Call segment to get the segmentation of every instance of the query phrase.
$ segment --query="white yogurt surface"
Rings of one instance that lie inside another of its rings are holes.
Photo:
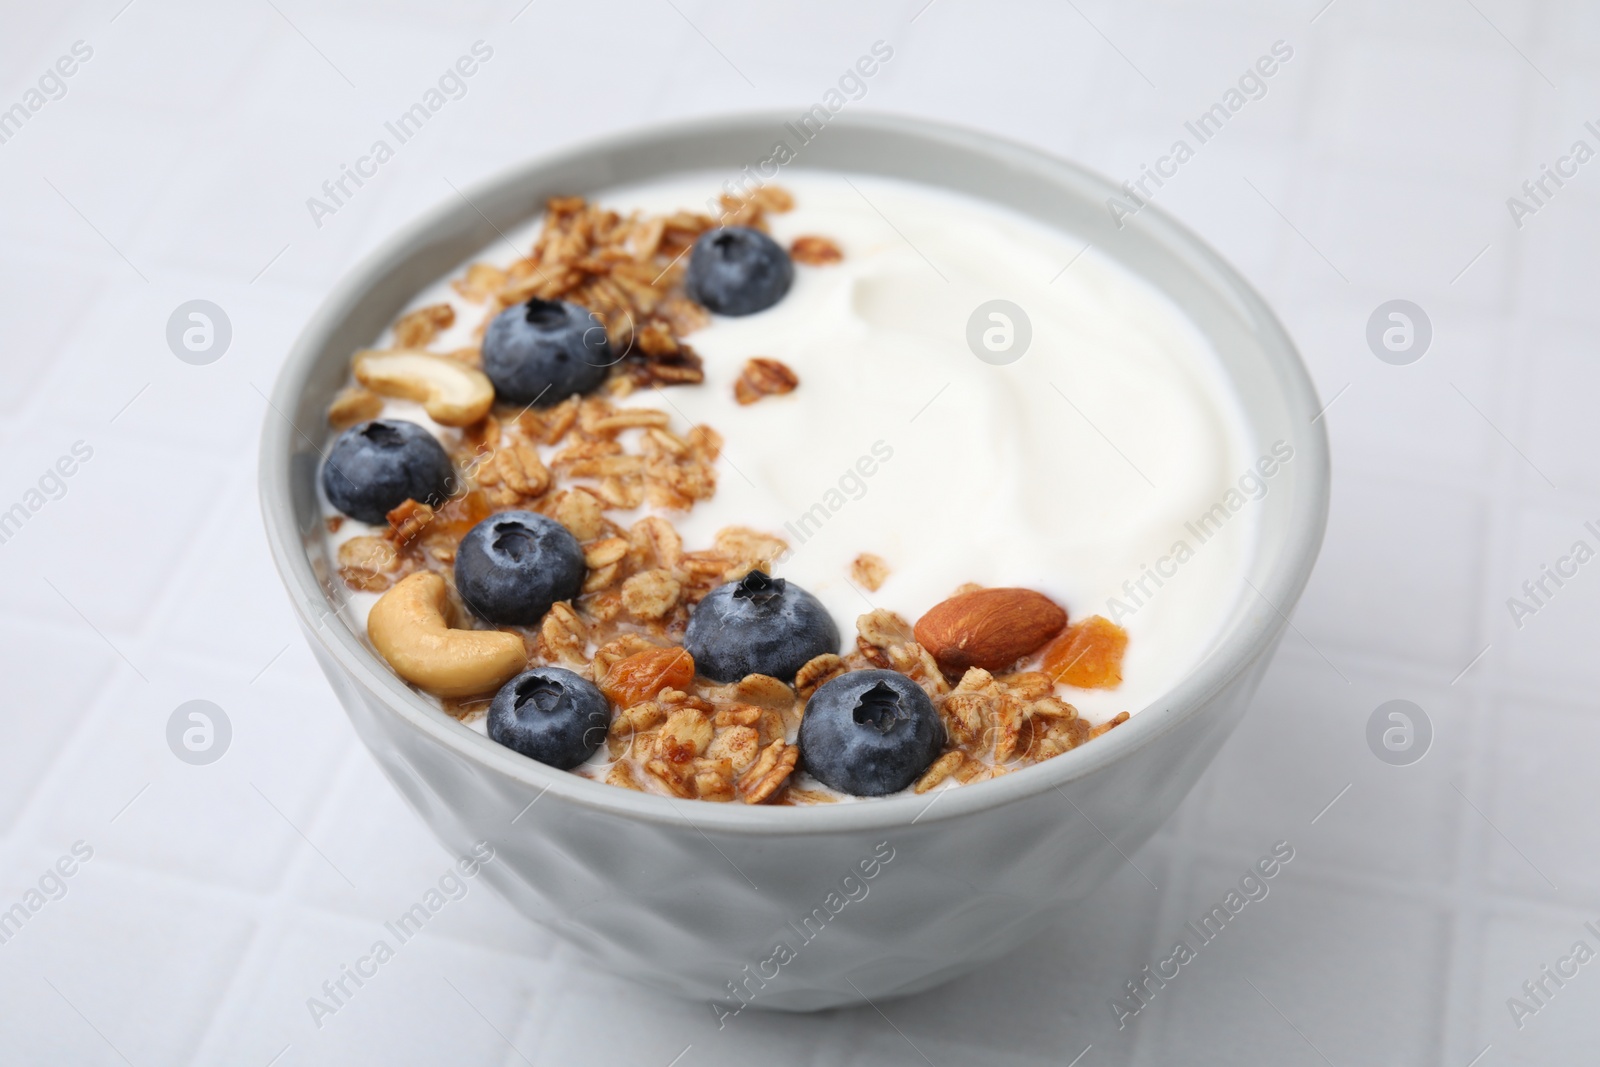
[[[668,513],[689,548],[707,548],[723,526],[742,525],[778,534],[792,545],[776,572],[819,596],[850,643],[858,615],[881,606],[914,621],[963,583],[1036,588],[1064,606],[1072,619],[1111,614],[1111,597],[1135,610],[1119,620],[1130,635],[1119,689],[1064,692],[1091,722],[1149,706],[1203,658],[1238,590],[1256,529],[1255,509],[1246,503],[1202,544],[1187,527],[1227,496],[1256,458],[1247,452],[1244,416],[1206,339],[1164,296],[1077,238],[977,200],[898,180],[787,169],[778,180],[796,199],[793,211],[766,216],[781,245],[804,233],[829,237],[843,249],[843,262],[827,267],[796,266],[794,287],[774,308],[745,318],[721,318],[685,339],[704,358],[705,384],[639,392],[619,402],[670,410],[676,431],[704,421],[726,437],[716,496],[685,513]],[[968,319],[979,305],[996,298],[1021,306],[1031,324],[1031,342],[1019,360],[999,367],[977,359],[967,342]],[[708,173],[590,195],[618,211],[703,210],[724,176]],[[744,407],[733,401],[733,384],[751,355],[780,359],[801,378],[797,390]],[[458,322],[432,344],[437,351],[468,344],[485,311],[449,289],[459,270],[418,296],[412,307],[450,301]],[[1123,583],[1136,582],[1181,539],[1194,551],[1159,588],[1147,577],[1137,605]],[[863,551],[884,557],[892,572],[876,593],[853,584],[849,565]],[[388,411],[449,435],[409,403],[390,401]],[[498,241],[473,259],[508,266],[514,250]],[[517,250],[530,248],[535,224],[509,236]],[[355,618],[363,618],[375,596],[351,594]],[[371,529],[348,520],[331,544]],[[625,525],[640,513],[608,515]]]

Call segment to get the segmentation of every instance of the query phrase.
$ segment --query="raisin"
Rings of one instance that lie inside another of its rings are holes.
[[[611,667],[599,688],[617,707],[626,708],[654,697],[663,689],[687,690],[695,676],[694,659],[684,648],[670,647],[646,650],[624,658]]]

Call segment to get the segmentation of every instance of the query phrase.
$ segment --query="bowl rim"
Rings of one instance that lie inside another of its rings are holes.
[[[623,789],[546,766],[496,744],[454,720],[393,674],[348,626],[328,622],[337,615],[318,581],[292,513],[290,444],[301,432],[283,412],[294,410],[328,336],[377,281],[452,218],[467,218],[482,198],[525,182],[535,173],[636,146],[639,140],[708,137],[752,127],[775,129],[791,117],[776,111],[749,111],[639,127],[565,147],[501,170],[427,210],[367,254],[336,283],[300,332],[281,367],[264,416],[259,459],[259,500],[271,554],[305,633],[349,676],[409,727],[453,754],[538,791],[530,807],[551,792],[559,800],[610,815],[719,833],[796,836],[883,830],[923,820],[939,822],[1022,801],[1117,763],[1190,719],[1272,647],[1288,623],[1278,606],[1299,598],[1319,552],[1326,525],[1331,477],[1327,438],[1314,385],[1290,335],[1255,288],[1205,241],[1152,203],[1141,208],[1137,224],[1154,229],[1170,253],[1178,249],[1201,264],[1252,319],[1279,376],[1289,416],[1299,416],[1307,431],[1296,452],[1296,472],[1307,491],[1294,493],[1278,564],[1257,592],[1271,610],[1250,611],[1222,634],[1210,653],[1155,702],[1095,741],[1014,773],[965,788],[809,807],[701,803]],[[920,138],[1045,174],[1070,175],[1074,185],[1098,187],[1106,197],[1122,195],[1119,186],[1082,165],[991,133],[912,116],[863,110],[833,116],[828,125]],[[661,173],[681,172],[685,167],[670,161]]]

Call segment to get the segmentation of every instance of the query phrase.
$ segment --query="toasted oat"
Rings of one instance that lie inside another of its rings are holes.
[[[527,440],[518,437],[507,439],[494,455],[494,466],[501,484],[522,498],[535,498],[545,493],[551,484],[551,474],[543,462],[536,448]]]
[[[684,799],[689,799],[695,796],[693,777],[693,768],[690,764],[674,762],[657,758],[651,758],[644,761],[644,770],[666,789],[669,794]]]
[[[646,498],[653,507],[687,511],[697,500],[708,499],[714,494],[716,486],[716,474],[710,462],[699,459],[690,452],[682,457],[659,453],[646,459],[643,468]]]
[[[599,646],[595,653],[592,660],[597,683],[604,680],[617,663],[631,656],[662,647],[660,643],[637,633],[625,633]]]
[[[742,798],[746,804],[761,803],[771,798],[788,779],[798,760],[799,750],[780,739],[774,741],[762,750],[754,765],[739,779],[738,786]]]
[[[748,704],[734,704],[729,706],[718,708],[714,716],[714,724],[719,730],[725,727],[738,726],[756,726],[761,720],[764,708]]]
[[[951,743],[964,747],[992,748],[992,727],[998,706],[1004,694],[1002,689],[988,672],[980,668],[970,668],[939,706]]]
[[[394,326],[395,348],[425,348],[440,330],[449,328],[455,322],[455,311],[449,303],[440,303],[419,308],[401,317]]]
[[[335,429],[344,429],[354,424],[376,418],[381,414],[384,402],[382,398],[364,387],[352,386],[341,390],[329,407],[328,416],[329,424]]]
[[[467,698],[441,698],[442,710],[463,723],[473,721],[486,714],[491,697],[471,697]]]
[[[755,762],[760,752],[759,731],[748,725],[733,725],[718,731],[707,751],[708,757],[729,760],[735,772],[741,773]]]
[[[791,784],[783,792],[782,796],[776,803],[800,806],[837,802],[837,797],[821,790],[806,789],[797,787]]]
[[[751,191],[749,199],[766,212],[785,213],[794,207],[793,195],[779,185],[762,185]]]
[[[564,491],[554,500],[553,517],[568,529],[580,543],[594,540],[604,532],[605,526],[600,500],[592,493],[582,487]]]
[[[543,412],[529,407],[518,415],[519,426],[532,439],[546,445],[558,445],[577,422],[580,402],[577,397],[572,397]]]
[[[602,479],[596,491],[604,507],[628,510],[638,508],[644,502],[644,485],[641,477],[620,475],[611,475]]]
[[[543,619],[540,628],[540,652],[548,659],[569,665],[580,664],[585,668],[589,667],[586,654],[589,638],[587,624],[567,601],[555,603]]]
[[[393,543],[386,538],[375,536],[356,536],[342,543],[338,550],[339,573],[346,585],[353,589],[375,592],[389,588],[395,580],[400,559]]]
[[[616,537],[607,537],[590,543],[584,546],[585,562],[586,566],[592,569],[604,567],[622,560],[628,553],[630,546],[626,538]]]
[[[731,759],[709,757],[693,761],[693,789],[695,797],[700,800],[725,802],[732,801],[735,796],[735,769]]]
[[[588,571],[582,586],[583,593],[591,594],[607,590],[618,581],[621,575],[621,566],[617,563],[612,563]]]
[[[674,296],[663,301],[657,307],[656,312],[663,322],[679,337],[686,336],[709,325],[711,321],[710,314],[700,304],[681,296]]]
[[[843,254],[835,242],[825,237],[810,235],[804,235],[794,239],[790,246],[789,252],[793,261],[810,266],[823,266],[835,264],[842,260]]]
[[[619,761],[612,764],[607,773],[605,781],[609,784],[638,791],[642,788],[635,779],[626,761]]]
[[[506,271],[488,264],[475,263],[470,265],[464,277],[452,282],[452,287],[464,298],[474,303],[483,303],[504,288],[507,278]]]
[[[792,708],[795,700],[794,691],[780,679],[762,674],[750,674],[733,685],[733,697],[742,703],[780,712],[786,712]]]
[[[391,526],[391,535],[397,544],[406,544],[427,528],[434,519],[435,513],[432,507],[412,499],[408,499],[387,513],[386,517]]]
[[[693,707],[681,707],[671,712],[661,730],[657,750],[661,757],[672,762],[682,763],[705,753],[714,736],[714,729],[711,719],[705,712]]]
[[[808,701],[818,687],[845,672],[846,668],[843,660],[837,654],[827,653],[816,657],[804,664],[796,674],[795,688],[801,698]]]
[[[1052,696],[1047,696],[1034,701],[1027,705],[1027,714],[1030,719],[1049,720],[1071,720],[1077,718],[1077,709],[1072,705]]]
[[[879,650],[894,646],[914,643],[912,626],[901,616],[885,609],[876,609],[857,618],[858,641]],[[886,662],[879,666],[889,666]]]
[[[667,570],[655,569],[641,572],[630,577],[622,584],[621,591],[623,605],[631,614],[641,619],[652,621],[663,618],[676,606],[681,589],[681,583]]]
[[[698,458],[707,463],[713,462],[719,457],[724,441],[720,433],[708,425],[701,424],[691,428],[687,439]]]
[[[665,706],[672,708],[681,706],[693,708],[702,712],[711,713],[716,709],[714,703],[696,694],[684,690],[667,687],[660,690],[657,699]],[[692,673],[685,671],[685,676],[681,684],[690,685],[693,679]],[[679,658],[678,663],[689,662]]]
[[[941,783],[961,766],[967,758],[960,750],[949,750],[935,760],[917,781],[914,786],[914,792],[918,794],[925,793]]]
[[[732,559],[736,563],[769,569],[771,563],[784,555],[788,550],[788,543],[781,538],[741,526],[730,526],[722,529],[716,534],[713,543],[716,550]]]
[[[1020,750],[1025,750],[1027,746],[1025,735],[1028,725],[1023,704],[1001,687],[1001,696],[994,704],[991,711],[991,730],[994,760],[998,764],[1006,764],[1016,757]]]
[[[1102,735],[1117,726],[1129,720],[1130,716],[1128,712],[1124,711],[1119,713],[1109,721],[1090,728],[1089,735],[1091,739]]]
[[[851,577],[869,591],[877,591],[889,575],[890,569],[886,561],[881,557],[871,553],[862,553],[851,563]]]
[[[668,711],[659,701],[645,701],[619,710],[614,714],[608,733],[614,737],[623,737],[653,729],[665,721]]]
[[[754,357],[745,362],[740,378],[734,383],[734,397],[740,405],[751,405],[766,396],[780,395],[793,391],[800,383],[796,373],[780,361],[764,357]]]
[[[1025,701],[1039,700],[1053,693],[1054,687],[1048,676],[1040,672],[1021,672],[1002,676],[997,679],[1013,696]]]
[[[992,777],[992,768],[988,765],[976,760],[967,760],[958,766],[952,774],[961,784],[969,784]]]
[[[682,538],[671,524],[664,519],[652,516],[640,520],[630,529],[630,538],[640,554],[643,564],[647,565],[651,563],[663,568],[672,569],[676,568],[683,554]]]
[[[915,640],[911,624],[897,614],[881,608],[858,617],[856,651],[860,663],[884,669],[893,669],[917,681],[932,697],[949,692],[949,686],[933,657]]]

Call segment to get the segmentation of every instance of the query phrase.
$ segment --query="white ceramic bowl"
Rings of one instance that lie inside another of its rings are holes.
[[[301,334],[277,381],[261,447],[261,499],[271,550],[312,649],[360,735],[396,787],[452,854],[489,840],[498,854],[483,874],[525,916],[559,932],[607,968],[705,1002],[726,1022],[747,999],[757,1007],[808,1010],[923,990],[1012,950],[1098,885],[1171,814],[1241,717],[1312,568],[1323,535],[1329,488],[1327,447],[1313,387],[1285,329],[1247,283],[1194,236],[1154,207],[1116,228],[1104,207],[1116,187],[1072,164],[977,132],[882,115],[841,115],[799,153],[798,165],[915,180],[989,200],[1082,236],[1166,293],[1214,343],[1246,410],[1255,456],[1286,439],[1296,452],[1259,505],[1260,536],[1247,579],[1210,654],[1161,700],[1095,742],[1004,778],[934,794],[819,807],[767,807],[678,801],[602,785],[530,761],[457,723],[400,681],[340,616],[334,566],[322,544],[315,486],[328,402],[345,380],[351,352],[370,343],[418,291],[540,210],[545,199],[691,170],[735,172],[770,155],[786,116],[759,115],[705,120],[611,139],[516,168],[447,202],[375,252],[336,287]]]

